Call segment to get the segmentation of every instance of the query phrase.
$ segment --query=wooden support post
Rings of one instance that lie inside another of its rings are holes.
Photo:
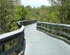
[[[5,50],[5,44],[3,44],[2,47],[2,52],[6,51]]]

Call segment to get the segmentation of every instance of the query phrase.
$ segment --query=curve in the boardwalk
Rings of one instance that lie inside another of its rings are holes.
[[[50,35],[44,34],[44,33],[37,30],[36,29],[36,24],[31,24],[33,25],[26,26],[25,31],[26,44],[26,48],[25,55],[70,55],[70,46],[64,42],[55,38],[48,36]]]

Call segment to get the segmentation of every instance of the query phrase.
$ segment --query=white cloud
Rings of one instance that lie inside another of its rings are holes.
[[[29,5],[33,7],[40,7],[42,5],[49,6],[50,4],[48,0],[21,0],[21,3],[25,6]]]

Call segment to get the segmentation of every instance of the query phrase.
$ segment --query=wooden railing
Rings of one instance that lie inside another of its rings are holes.
[[[36,21],[34,20],[30,21],[21,21],[17,22],[18,26],[20,29],[17,30],[12,32],[7,33],[0,35],[0,55],[17,55],[22,52],[23,54],[24,55],[25,49],[25,44],[24,31],[24,26],[30,24],[34,23]]]
[[[60,39],[63,40],[69,44],[70,44],[70,25],[64,24],[51,23],[46,22],[42,22],[38,21],[37,24],[37,29],[40,30],[41,30],[50,35],[55,36],[55,37]]]

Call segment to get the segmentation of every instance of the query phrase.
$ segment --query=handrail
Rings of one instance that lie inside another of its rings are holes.
[[[24,55],[24,52],[25,52],[25,38],[24,38],[24,29],[26,28],[23,26],[28,25],[29,23],[31,24],[31,23],[34,23],[35,22],[33,19],[32,22],[31,21],[20,21],[16,23],[18,24],[19,29],[15,31],[12,31],[13,32],[5,33],[5,34],[0,35],[0,55],[13,55],[14,54],[14,55],[18,55],[20,52],[23,51],[23,55]],[[27,23],[27,24],[24,24],[24,23]],[[23,24],[22,23],[23,23]]]
[[[57,26],[65,27],[69,28],[68,27],[70,28],[70,25],[66,24],[62,24],[54,23],[45,22],[37,21],[37,23],[44,23],[45,24]]]
[[[27,21],[29,20],[26,20],[17,22],[20,26],[20,22],[22,26],[23,24],[25,26],[36,22],[36,20],[31,20]]]
[[[67,42],[68,42],[69,45],[70,43],[70,25],[66,24],[51,23],[45,22],[37,21],[37,29],[39,30],[43,30],[43,31],[55,36],[57,37],[55,38],[58,38]]]
[[[10,36],[20,33],[24,30],[24,26],[21,27],[21,28],[15,31],[14,31],[7,33],[0,35],[0,40],[4,39]]]

